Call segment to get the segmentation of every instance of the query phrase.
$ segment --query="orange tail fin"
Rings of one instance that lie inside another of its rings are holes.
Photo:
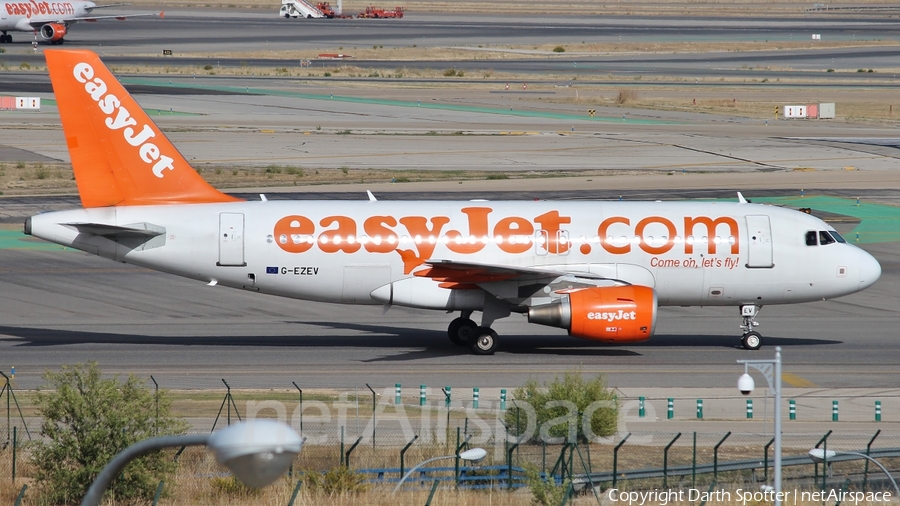
[[[195,171],[94,53],[86,50],[46,50],[45,55],[83,207],[228,202],[240,200],[215,190]]]

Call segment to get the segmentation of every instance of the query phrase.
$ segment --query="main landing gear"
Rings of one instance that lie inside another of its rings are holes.
[[[11,43],[13,42],[12,35],[8,35],[4,30],[0,36],[0,43]]]
[[[448,327],[448,336],[453,343],[459,346],[468,346],[473,353],[477,355],[492,355],[496,351],[498,344],[498,335],[492,328],[479,326],[470,318],[472,311],[463,311],[460,317],[453,320]]]
[[[744,332],[741,341],[742,346],[748,350],[756,350],[760,349],[762,342],[762,338],[761,334],[752,329],[760,325],[755,319],[762,307],[754,305],[741,305],[740,310],[743,321],[741,328]]]

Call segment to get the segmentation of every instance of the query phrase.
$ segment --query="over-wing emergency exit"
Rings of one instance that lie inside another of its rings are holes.
[[[727,306],[739,309],[742,345],[749,350],[761,347],[756,318],[763,305],[797,303],[833,298],[859,291],[873,284],[881,274],[880,264],[864,250],[848,243],[830,226],[809,214],[743,201],[732,203],[713,202],[395,201],[242,201],[213,189],[200,177],[96,56],[91,51],[45,51],[83,208],[34,216],[25,221],[25,233],[96,255],[210,283],[291,298],[351,304],[381,304],[460,312],[448,327],[449,340],[478,354],[493,354],[499,343],[491,324],[514,313],[525,314],[529,322],[567,329],[571,336],[613,344],[643,341],[653,336],[659,306]],[[471,318],[474,312],[482,313],[479,324]]]

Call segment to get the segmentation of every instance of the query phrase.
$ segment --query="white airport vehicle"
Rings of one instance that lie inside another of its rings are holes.
[[[32,32],[40,35],[41,39],[53,45],[60,45],[64,43],[64,38],[72,24],[78,21],[85,21],[89,22],[105,19],[112,19],[123,20],[129,17],[148,16],[164,16],[162,12],[145,14],[96,16],[91,14],[94,9],[98,9],[123,5],[119,4],[98,6],[94,2],[83,0],[68,0],[64,1],[48,0],[5,0],[0,6],[0,44],[13,43],[13,36],[6,32],[13,31]]]
[[[324,13],[314,4],[305,0],[282,0],[282,3],[279,15],[286,18],[303,18],[316,19],[326,17]]]
[[[499,339],[491,324],[516,312],[535,323],[566,329],[573,336],[615,345],[648,340],[655,331],[658,306],[719,306],[736,308],[741,321],[743,347],[756,350],[762,345],[756,319],[763,305],[800,303],[839,297],[865,289],[879,279],[882,267],[869,253],[845,241],[828,223],[807,214],[774,206],[751,204],[739,196],[738,202],[500,201],[377,201],[373,196],[361,201],[243,201],[215,190],[198,175],[93,52],[49,50],[45,53],[83,208],[35,215],[25,222],[25,233],[110,259],[219,285],[290,298],[350,304],[383,304],[461,313],[448,327],[449,339],[479,355],[495,352]],[[475,311],[482,313],[480,324],[470,318]]]

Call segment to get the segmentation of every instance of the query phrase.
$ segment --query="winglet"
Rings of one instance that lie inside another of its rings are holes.
[[[369,190],[367,190],[367,194],[369,199],[369,201],[377,201],[377,200],[373,193]]]
[[[738,199],[739,203],[743,204],[747,203],[747,201],[743,196],[741,192],[737,192]]]
[[[86,50],[46,50],[45,55],[81,200],[84,207],[232,202],[241,200],[222,193],[211,187],[183,157],[95,54]]]

